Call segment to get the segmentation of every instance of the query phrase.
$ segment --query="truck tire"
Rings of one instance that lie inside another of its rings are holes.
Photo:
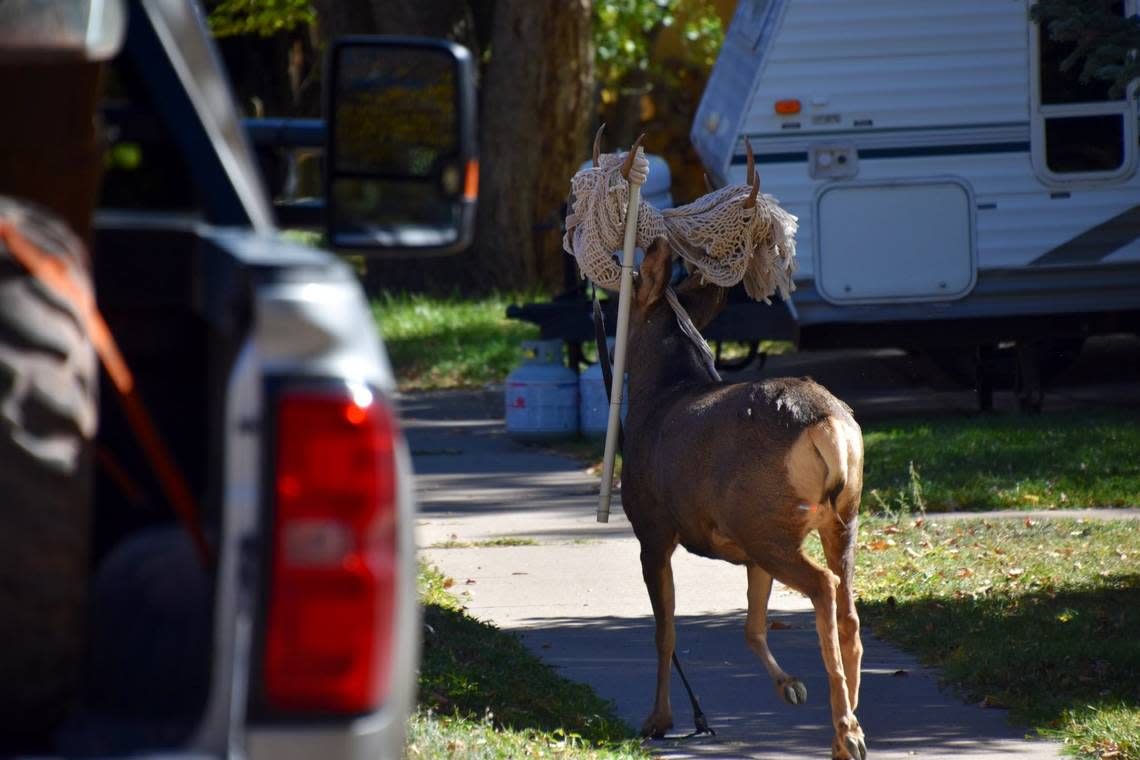
[[[100,563],[92,582],[93,613],[90,621],[89,651],[82,707],[57,733],[55,751],[66,757],[114,757],[153,752],[185,745],[201,721],[208,697],[211,676],[213,583],[186,531],[177,524],[138,530],[117,543]]]
[[[40,745],[65,713],[76,693],[84,650],[87,597],[93,439],[97,422],[97,362],[77,309],[27,272],[0,239],[0,751]],[[13,199],[0,197],[0,220],[11,224],[25,240],[53,257],[76,281],[91,289],[88,258],[83,243],[60,222],[43,211]]]

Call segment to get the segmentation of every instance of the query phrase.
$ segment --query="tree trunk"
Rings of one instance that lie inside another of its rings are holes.
[[[379,289],[474,293],[496,290],[556,289],[562,281],[563,263],[560,240],[561,210],[573,171],[588,157],[587,135],[591,109],[593,70],[590,0],[540,4],[530,0],[495,0],[490,27],[490,62],[482,71],[480,94],[480,194],[475,243],[470,251],[447,258],[413,258],[368,261],[365,282],[371,292]],[[398,11],[385,21],[385,31],[455,35],[462,33],[466,44],[479,46],[487,28],[487,2],[476,0],[470,5],[442,0],[425,0],[415,4],[402,0]],[[408,8],[426,13],[431,19],[409,22]],[[386,26],[394,18],[406,27]],[[465,16],[457,6],[468,8]]]
[[[593,74],[590,0],[575,0],[563,3],[536,3],[531,0],[498,0],[490,60],[485,76],[481,125],[481,191],[475,256],[487,269],[488,280],[499,287],[524,288],[539,285],[552,289],[560,285],[563,263],[560,239],[561,205],[566,201],[571,173],[588,157],[587,141]]]
[[[355,34],[377,34],[377,27],[371,3],[367,0],[316,0],[314,4],[326,43],[339,36]]]

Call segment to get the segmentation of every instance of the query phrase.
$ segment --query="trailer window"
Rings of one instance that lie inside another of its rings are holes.
[[[1049,28],[1050,18],[1033,25],[1030,38],[1032,111],[1032,158],[1037,175],[1047,184],[1060,184],[1117,181],[1129,175],[1136,165],[1136,103],[1127,101],[1123,94],[1111,96],[1111,82],[1091,77],[1082,82],[1083,58],[1072,62],[1066,69],[1063,65],[1077,49],[1078,41],[1051,40]],[[1110,11],[1124,15],[1125,2],[1113,2]]]
[[[1077,116],[1046,118],[1045,125],[1046,162],[1050,172],[1060,174],[1070,173],[1115,172],[1123,164],[1125,156],[1123,116],[1118,114],[1101,116]]]

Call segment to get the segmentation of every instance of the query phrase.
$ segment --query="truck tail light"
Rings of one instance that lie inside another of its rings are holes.
[[[395,421],[382,401],[361,388],[352,394],[288,394],[279,402],[275,479],[276,501],[271,579],[264,656],[265,691],[269,703],[274,709],[350,713],[367,712],[381,705],[388,694],[397,568]]]

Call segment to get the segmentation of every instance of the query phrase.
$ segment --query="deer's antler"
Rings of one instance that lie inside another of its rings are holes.
[[[638,136],[630,150],[622,167],[621,172],[622,176],[628,181],[629,177],[637,151],[645,137],[644,131]]]
[[[755,206],[760,186],[759,177],[755,176],[752,183],[752,189],[749,195],[743,205],[743,209],[749,209]]]
[[[593,167],[597,169],[600,165],[600,147],[601,139],[605,129],[606,124],[603,122],[597,131],[594,139],[592,157]]]

